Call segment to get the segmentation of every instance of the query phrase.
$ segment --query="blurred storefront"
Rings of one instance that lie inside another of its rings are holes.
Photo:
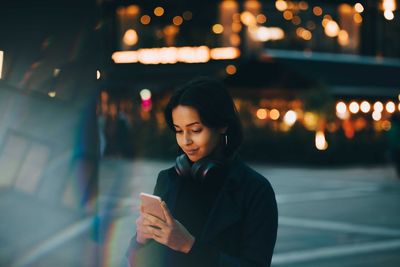
[[[107,154],[134,156],[171,157],[175,154],[174,138],[164,126],[162,111],[169,94],[178,85],[194,76],[207,75],[224,80],[234,97],[244,123],[247,139],[242,149],[242,155],[251,159],[273,162],[344,164],[361,162],[381,163],[386,161],[386,133],[390,128],[391,114],[400,112],[399,100],[400,83],[398,74],[400,70],[400,37],[394,34],[399,27],[398,12],[396,1],[369,1],[361,3],[354,1],[230,1],[206,1],[202,4],[171,1],[164,3],[153,1],[142,3],[131,1],[107,1],[104,6],[108,13],[108,33],[115,37],[109,44],[112,63],[100,72],[104,91],[98,110],[102,117],[109,117],[110,110],[122,117],[126,118],[128,151]],[[151,92],[150,96],[143,97],[142,92]],[[109,136],[106,142],[113,142]]]

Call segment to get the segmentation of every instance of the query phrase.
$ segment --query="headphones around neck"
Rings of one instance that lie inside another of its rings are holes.
[[[223,162],[207,157],[203,158],[197,161],[192,164],[186,155],[187,154],[182,154],[176,158],[175,169],[179,176],[186,177],[190,177],[198,181],[204,181],[209,173],[213,173],[213,172],[221,170],[223,166]]]

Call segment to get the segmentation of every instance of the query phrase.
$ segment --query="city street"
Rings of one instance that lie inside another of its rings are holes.
[[[368,266],[378,266],[393,267],[400,265],[400,181],[395,176],[394,170],[390,166],[368,167],[363,166],[337,169],[318,168],[281,167],[250,164],[258,171],[268,178],[276,192],[279,211],[279,221],[278,238],[273,259],[273,266]],[[103,159],[100,169],[100,196],[99,200],[101,214],[113,219],[102,223],[102,230],[106,242],[103,251],[104,266],[118,266],[122,259],[131,237],[135,231],[135,220],[138,214],[139,192],[151,193],[159,170],[169,167],[172,163],[166,162],[140,160],[130,161],[119,159]]]

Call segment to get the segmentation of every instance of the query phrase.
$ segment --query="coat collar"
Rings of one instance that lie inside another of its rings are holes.
[[[234,199],[234,194],[238,187],[238,167],[241,163],[240,161],[236,161],[231,164],[228,170],[227,176],[219,194],[218,195],[214,206],[209,215],[204,229],[200,239],[204,242],[209,242],[220,232],[227,227],[239,221],[241,217],[241,212]],[[169,185],[162,197],[168,196],[168,198],[164,198],[171,211],[172,215],[175,216],[175,206],[182,179],[178,176],[172,167],[169,171]]]

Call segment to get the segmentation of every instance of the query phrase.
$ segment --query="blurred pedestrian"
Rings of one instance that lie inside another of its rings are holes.
[[[391,127],[388,133],[388,139],[390,156],[393,163],[395,167],[396,173],[398,178],[400,178],[400,113],[396,113],[392,115],[391,120]]]
[[[124,157],[132,154],[132,150],[131,143],[129,139],[132,128],[127,116],[123,111],[119,109],[116,103],[110,103],[109,113],[106,119],[105,124],[105,131],[106,143],[105,154],[109,156]]]
[[[136,222],[136,235],[132,238],[127,254],[127,260],[132,267],[173,267],[260,266],[270,266],[277,235],[277,207],[274,191],[267,179],[245,164],[237,154],[237,150],[242,141],[242,128],[232,98],[221,83],[207,78],[199,78],[184,85],[173,94],[165,110],[165,116],[168,126],[174,131],[181,154],[176,158],[175,166],[160,172],[154,190],[154,194],[161,197],[165,221],[141,210],[140,215]]]

